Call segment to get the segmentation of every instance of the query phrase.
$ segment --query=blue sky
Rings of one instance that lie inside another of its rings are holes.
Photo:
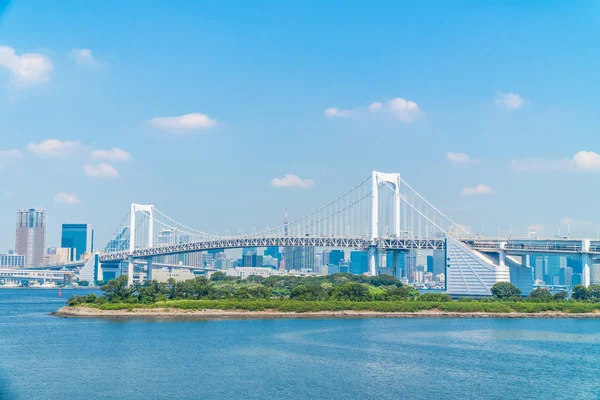
[[[526,225],[541,225],[548,236],[567,229],[596,234],[600,142],[598,105],[600,58],[600,5],[594,1],[465,2],[352,2],[116,1],[0,1],[0,167],[2,183],[0,217],[0,250],[14,247],[15,209],[41,206],[48,211],[48,246],[59,244],[61,222],[88,222],[95,226],[100,245],[117,229],[131,202],[152,203],[172,217],[198,229],[222,232],[279,225],[287,205],[292,219],[318,207],[365,178],[373,169],[401,173],[404,179],[455,220],[492,236],[499,227],[526,234]],[[272,181],[287,174],[298,176],[287,183],[301,187],[279,187]]]

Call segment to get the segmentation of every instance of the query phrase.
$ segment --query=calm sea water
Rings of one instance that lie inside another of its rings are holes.
[[[596,399],[600,397],[600,321],[565,319],[456,319],[246,320],[166,322],[137,320],[122,322],[82,319],[63,319],[46,315],[62,306],[73,291],[65,291],[62,300],[55,290],[0,290],[0,399],[292,399],[486,399],[531,398]]]

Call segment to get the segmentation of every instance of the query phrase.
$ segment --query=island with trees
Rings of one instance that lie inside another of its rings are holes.
[[[522,296],[518,288],[507,282],[500,282],[492,287],[492,297],[454,299],[443,293],[423,293],[389,275],[382,275],[374,277],[341,273],[318,277],[272,276],[268,277],[254,276],[243,279],[228,276],[222,272],[215,272],[209,279],[202,277],[184,281],[170,280],[164,283],[152,281],[144,285],[136,284],[128,287],[126,275],[105,283],[102,295],[73,296],[68,301],[68,306],[62,308],[53,315],[65,317],[105,317],[122,318],[137,317],[176,318],[237,318],[323,317],[518,317],[600,317],[600,285],[574,286],[571,293],[561,292],[554,294],[543,288],[537,288],[527,296]]]

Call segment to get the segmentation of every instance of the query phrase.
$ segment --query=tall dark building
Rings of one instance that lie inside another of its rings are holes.
[[[45,250],[46,218],[45,211],[41,210],[30,209],[28,210],[21,210],[17,211],[16,231],[15,250],[17,254],[25,256],[25,267],[42,266]]]

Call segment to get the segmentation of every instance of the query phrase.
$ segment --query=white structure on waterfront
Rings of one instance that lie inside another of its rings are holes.
[[[166,282],[170,279],[174,279],[176,281],[183,281],[188,280],[196,278],[195,277],[194,273],[187,269],[175,269],[164,268],[160,269],[152,269],[152,279],[159,282]]]
[[[279,270],[271,268],[265,267],[240,267],[238,268],[232,268],[224,270],[227,276],[232,276],[244,279],[250,276],[255,275],[265,277],[273,276],[274,275],[281,276],[288,275],[289,271]]]
[[[447,294],[478,296],[487,296],[491,295],[490,290],[495,283],[502,282],[510,282],[510,273],[509,268],[501,263],[501,265],[495,265],[483,255],[470,249],[460,242],[449,237],[446,239],[447,265]]]

